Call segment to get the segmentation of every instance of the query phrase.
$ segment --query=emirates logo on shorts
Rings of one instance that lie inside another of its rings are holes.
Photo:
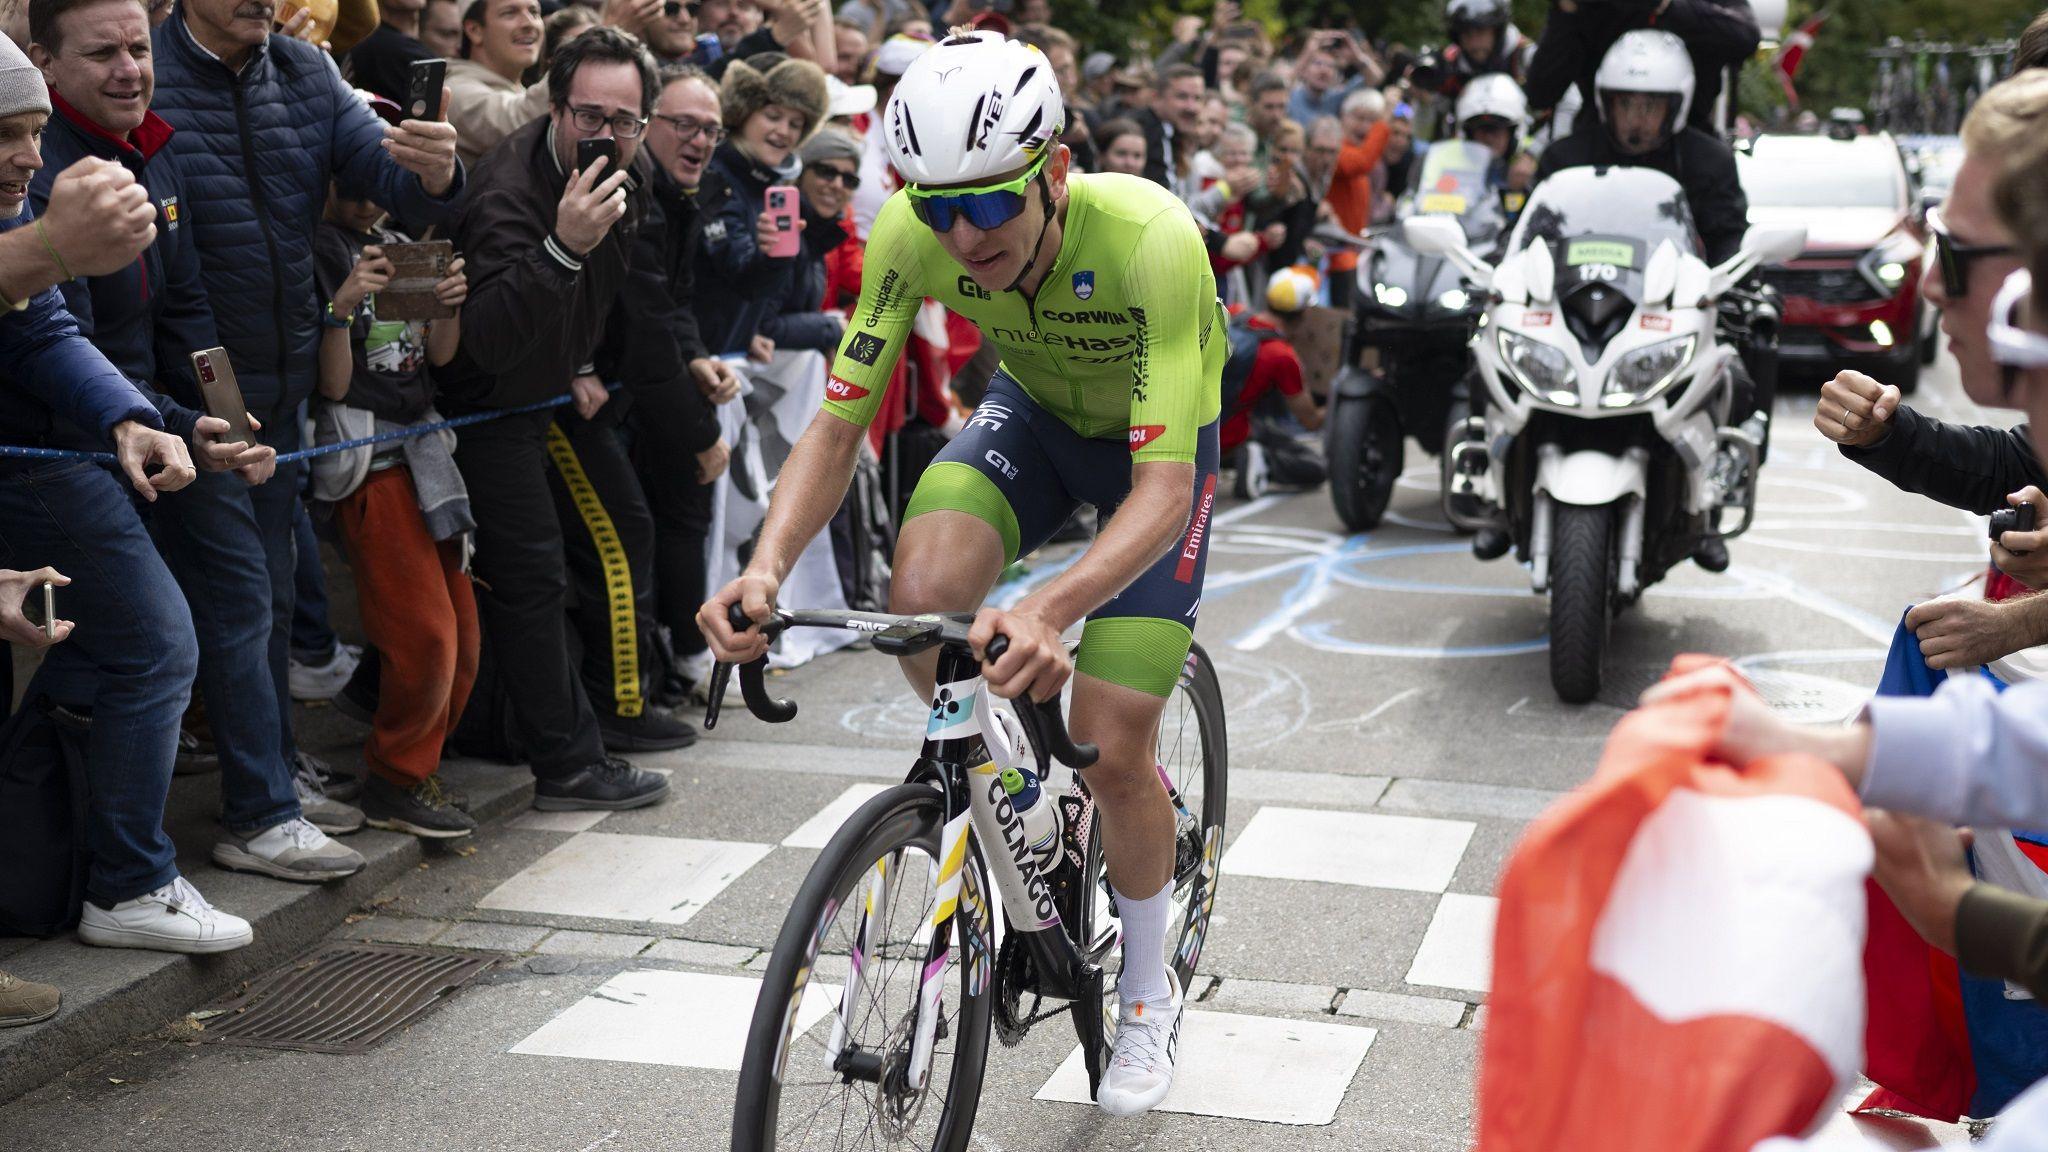
[[[1134,452],[1140,449],[1148,443],[1163,436],[1166,430],[1165,425],[1135,425],[1129,427],[1129,449]]]
[[[828,377],[826,391],[829,399],[842,402],[857,401],[866,397],[870,394],[869,390],[858,386],[834,375]]]

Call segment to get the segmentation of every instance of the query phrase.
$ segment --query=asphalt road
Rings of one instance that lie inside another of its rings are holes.
[[[1901,610],[1982,570],[1982,522],[1901,494],[1845,462],[1811,430],[1811,388],[1783,399],[1757,523],[1722,576],[1683,567],[1617,623],[1607,692],[1589,707],[1558,705],[1546,681],[1545,606],[1511,562],[1482,565],[1437,521],[1432,464],[1415,451],[1388,527],[1347,539],[1321,491],[1221,506],[1198,636],[1221,669],[1231,716],[1230,847],[1173,1105],[1184,1110],[1119,1122],[1060,1098],[1073,1038],[1060,1020],[991,1055],[976,1145],[988,1149],[1368,1148],[1386,1152],[1454,1152],[1470,1139],[1494,882],[1526,819],[1590,773],[1606,732],[1630,700],[1684,651],[1736,657],[1779,708],[1817,722],[1849,716],[1868,693]],[[721,1149],[734,1087],[735,1030],[792,892],[817,852],[805,844],[835,809],[900,776],[924,715],[874,654],[842,652],[779,679],[804,714],[780,730],[737,717],[692,751],[643,759],[672,771],[676,794],[665,806],[588,821],[524,818],[484,829],[468,855],[446,854],[366,903],[341,937],[488,949],[504,962],[440,1010],[366,1055],[332,1056],[194,1044],[188,1030],[133,1041],[0,1111],[6,1146],[21,1149]],[[1944,418],[1975,419],[1945,357],[1914,403]]]

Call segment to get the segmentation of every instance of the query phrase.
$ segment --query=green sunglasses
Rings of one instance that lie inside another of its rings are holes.
[[[1000,184],[976,188],[925,191],[912,186],[907,188],[912,209],[918,219],[936,232],[948,232],[961,215],[978,229],[986,231],[997,228],[1017,217],[1024,210],[1025,191],[1043,170],[1049,152],[1044,154],[1020,175]]]

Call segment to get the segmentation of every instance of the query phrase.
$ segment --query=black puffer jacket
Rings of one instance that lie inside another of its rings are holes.
[[[803,211],[802,253],[795,259],[780,310],[764,319],[761,331],[775,342],[777,348],[816,350],[829,356],[836,351],[845,327],[842,319],[822,312],[827,281],[826,256],[846,240],[846,231],[839,221],[817,216],[806,202]]]
[[[717,285],[717,292],[705,292],[697,307],[698,324],[705,343],[715,353],[743,352],[787,296],[798,258],[769,258],[756,242],[755,222],[764,209],[768,187],[794,183],[802,167],[793,157],[782,168],[771,168],[756,161],[729,139],[715,150],[698,195],[701,225],[695,278],[700,285]]]
[[[1732,149],[1717,138],[1693,128],[1685,128],[1661,149],[1642,156],[1625,156],[1615,148],[1603,122],[1583,117],[1578,129],[1546,150],[1540,161],[1537,183],[1561,169],[1586,166],[1635,166],[1656,169],[1674,178],[1684,191],[1711,265],[1718,265],[1738,253],[1748,226],[1748,207]]]
[[[1606,0],[1597,4],[1582,0],[1571,13],[1553,5],[1524,82],[1531,109],[1542,111],[1552,109],[1574,83],[1580,88],[1585,104],[1584,119],[1597,120],[1593,79],[1606,53],[1626,31],[1650,28],[1673,32],[1684,41],[1695,70],[1695,92],[1688,123],[1712,132],[1714,107],[1722,87],[1722,71],[1745,61],[1757,51],[1762,36],[1749,0],[1670,0],[1659,14],[1657,0]]]

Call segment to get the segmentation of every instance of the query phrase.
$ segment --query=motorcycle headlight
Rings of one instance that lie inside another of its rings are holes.
[[[1464,310],[1470,302],[1470,295],[1463,290],[1454,288],[1444,292],[1437,299],[1437,304],[1445,310],[1455,312]]]
[[[1521,387],[1537,398],[1561,406],[1577,406],[1578,400],[1576,374],[1563,351],[1503,328],[1497,335],[1499,352],[1510,373]]]
[[[1374,283],[1374,296],[1382,306],[1391,309],[1400,309],[1407,305],[1409,298],[1407,291],[1400,286],[1381,283]]]
[[[1657,343],[1624,356],[1612,371],[1603,389],[1602,406],[1611,408],[1626,407],[1650,401],[1672,384],[1692,361],[1698,342],[1694,334]]]

